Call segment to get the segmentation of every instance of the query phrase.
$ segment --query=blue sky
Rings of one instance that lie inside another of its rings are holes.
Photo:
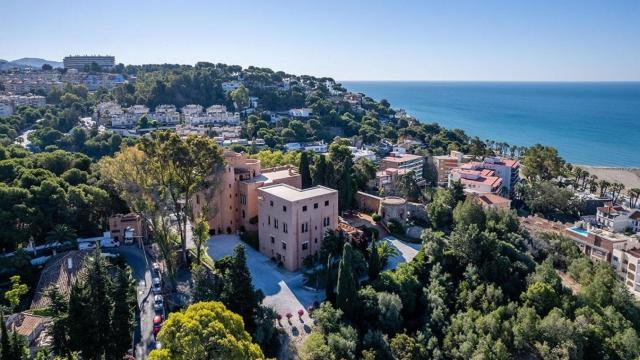
[[[124,64],[159,63],[179,63],[192,64],[200,60],[233,64],[264,66],[291,73],[333,77],[342,80],[524,80],[543,81],[566,80],[592,81],[607,80],[640,80],[640,0],[590,1],[505,0],[403,1],[312,1],[304,0],[170,1],[114,0],[106,1],[68,0],[25,2],[21,0],[1,0],[0,58],[11,60],[22,57],[40,57],[58,61],[68,54],[111,54]]]

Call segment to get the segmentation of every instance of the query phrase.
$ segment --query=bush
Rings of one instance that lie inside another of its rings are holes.
[[[375,213],[375,214],[372,215],[372,220],[377,223],[378,222],[380,222],[382,218],[380,214]]]
[[[253,248],[257,250],[259,249],[259,237],[257,232],[247,231],[248,232],[243,232],[240,236],[241,240],[243,241]]]
[[[398,220],[394,219],[393,219],[388,222],[388,226],[389,230],[392,234],[398,235],[402,235],[404,234],[404,230],[402,225]]]

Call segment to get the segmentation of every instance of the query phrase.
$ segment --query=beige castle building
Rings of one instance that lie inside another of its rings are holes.
[[[338,194],[337,190],[321,186],[301,190],[284,183],[261,187],[258,192],[259,234],[259,246],[262,253],[280,263],[280,261],[287,270],[294,271],[301,267],[305,258],[318,252],[321,247],[324,235],[328,229],[338,229]]]
[[[261,169],[260,160],[247,158],[241,154],[231,151],[224,151],[225,166],[211,200],[207,204],[204,194],[196,194],[193,204],[195,214],[204,213],[206,204],[210,215],[209,220],[209,227],[214,234],[235,233],[239,231],[258,231],[258,188],[268,185],[277,184],[286,184],[296,188],[301,188],[301,176],[292,165],[266,169]]]

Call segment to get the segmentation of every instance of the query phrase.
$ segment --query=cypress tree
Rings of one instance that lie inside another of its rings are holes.
[[[119,269],[115,286],[113,290],[113,295],[114,305],[111,314],[111,346],[110,353],[114,359],[119,359],[125,354],[131,345],[131,336],[134,325],[134,309],[136,300],[135,290],[132,285],[132,279],[128,269]]]
[[[371,249],[369,257],[368,266],[368,272],[369,280],[372,281],[378,278],[381,268],[380,256],[377,249],[377,245],[374,238],[371,244]]]
[[[0,323],[1,321],[0,328],[0,359],[4,360],[7,359],[12,359],[12,351],[8,332],[5,321],[3,312],[0,311]]]
[[[357,294],[356,283],[353,273],[351,264],[352,260],[352,247],[350,243],[346,243],[343,248],[342,258],[339,265],[338,274],[336,298],[336,306],[342,310],[346,314],[352,314],[353,309]]]
[[[308,188],[312,186],[312,180],[311,176],[309,160],[307,152],[302,152],[300,160],[300,164],[299,169],[301,177],[302,189]]]
[[[253,315],[255,310],[259,304],[259,299],[253,287],[250,273],[246,263],[245,247],[241,245],[236,247],[229,266],[224,275],[224,287],[221,295],[221,299],[228,309],[242,316],[246,327],[249,332],[252,332],[254,327]]]
[[[353,202],[354,194],[354,182],[352,176],[353,168],[352,170],[353,164],[351,158],[347,157],[342,167],[342,170],[339,181],[339,208],[340,212],[350,208]]]
[[[326,267],[326,273],[325,290],[326,300],[332,303],[335,303],[335,290],[334,292],[335,285],[332,266],[332,256],[329,254]]]
[[[313,185],[319,185],[328,186],[327,181],[326,183],[327,165],[325,155],[321,154],[315,167],[313,177]]]
[[[22,337],[15,331],[12,333],[11,346],[11,359],[20,360],[27,359],[25,351],[25,343]]]

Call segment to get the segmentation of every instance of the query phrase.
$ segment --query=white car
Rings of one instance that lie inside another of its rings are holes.
[[[160,278],[156,277],[155,276],[152,280],[152,290],[154,294],[160,294],[162,290],[162,286]]]
[[[120,242],[112,239],[104,239],[100,241],[100,244],[101,248],[107,248],[118,247],[120,246]]]
[[[163,297],[160,295],[155,295],[154,298],[154,307],[155,311],[160,312],[164,310],[164,306]]]
[[[82,242],[78,243],[78,249],[81,250],[92,250],[96,248],[96,243],[91,241],[86,241],[88,242]]]

